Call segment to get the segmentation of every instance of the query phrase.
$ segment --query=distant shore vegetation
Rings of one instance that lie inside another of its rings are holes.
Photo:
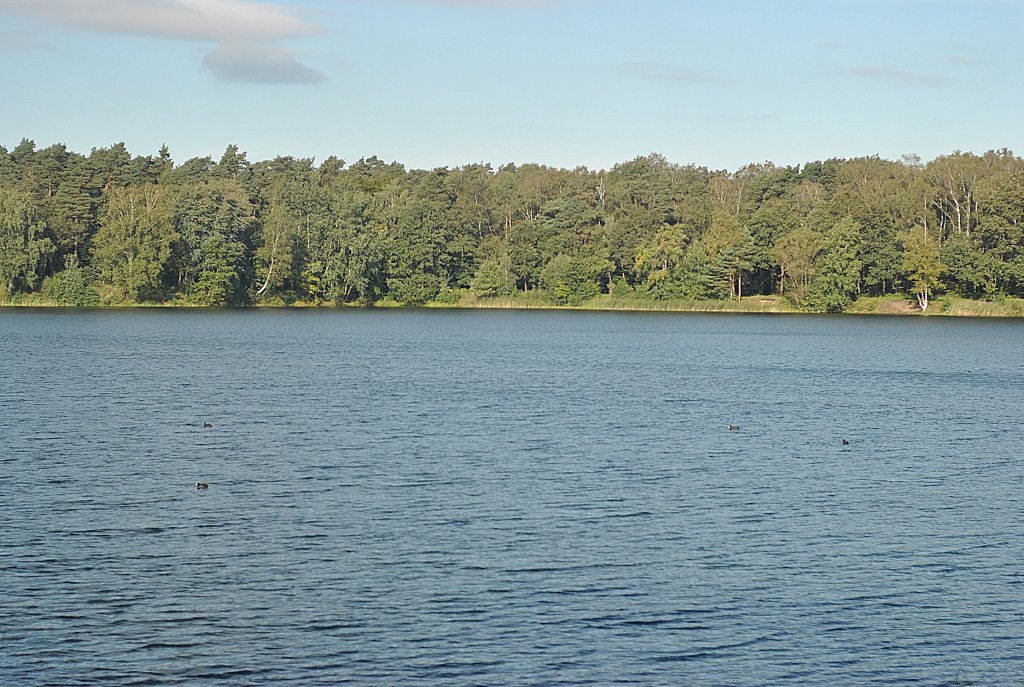
[[[0,304],[89,306],[426,305],[473,307],[572,307],[613,309],[1024,315],[1024,161],[1006,149],[982,154],[955,152],[926,162],[909,155],[897,162],[874,157],[814,161],[797,167],[753,163],[733,172],[676,164],[655,153],[602,170],[479,164],[419,171],[372,157],[354,162],[287,157],[253,163],[232,144],[217,161],[207,156],[175,164],[166,145],[152,156],[133,156],[122,143],[80,154],[59,143],[42,149],[26,138],[10,151],[0,145]]]

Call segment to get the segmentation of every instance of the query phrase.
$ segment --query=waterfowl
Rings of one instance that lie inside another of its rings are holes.
[[[847,446],[851,443],[847,440],[842,438],[841,445],[846,446]]]
[[[204,427],[202,428],[212,428],[213,426],[213,424],[208,422],[203,422],[202,426]]]
[[[195,484],[195,488],[198,490],[202,490],[210,488],[208,483],[198,482],[195,483]]]

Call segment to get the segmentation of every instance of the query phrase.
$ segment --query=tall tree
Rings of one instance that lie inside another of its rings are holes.
[[[903,266],[920,309],[927,310],[932,292],[941,285],[939,278],[944,268],[940,259],[940,247],[937,237],[930,237],[923,227],[917,227],[900,235],[900,239],[904,247],[903,256]]]
[[[254,294],[260,296],[267,292],[270,287],[283,287],[291,275],[298,235],[296,222],[283,200],[271,201],[270,210],[261,223],[261,240],[255,254],[258,274],[262,279],[262,283]]]
[[[213,305],[237,305],[248,301],[247,288],[252,284],[250,252],[255,215],[245,189],[235,180],[213,179],[184,189],[178,197],[175,209],[175,229],[179,235],[176,252],[178,287],[197,303]]]
[[[96,205],[99,191],[93,187],[87,163],[84,159],[72,158],[69,162],[69,167],[49,206],[50,225],[60,253],[58,257],[62,264],[64,256],[75,255],[77,259],[84,258],[89,237],[96,227]]]
[[[857,297],[861,265],[859,257],[860,244],[859,227],[852,219],[847,218],[840,221],[827,233],[821,255],[815,266],[815,275],[812,282],[807,302],[812,309],[834,312],[843,312]]]
[[[815,261],[822,247],[821,236],[809,227],[802,227],[786,234],[776,241],[772,250],[772,257],[779,266],[781,283],[780,292],[789,297],[798,307],[805,303],[815,272]]]
[[[718,265],[728,284],[728,292],[731,298],[741,299],[743,294],[743,275],[752,268],[755,247],[749,231],[741,225],[735,216],[718,210],[715,214],[711,227],[701,239],[701,245]]]
[[[161,284],[160,279],[170,258],[173,244],[178,237],[173,225],[173,199],[167,189],[151,184],[112,189],[108,195],[100,226],[93,239],[93,256],[102,278],[119,290],[123,299],[135,301],[158,296]]]
[[[680,225],[666,225],[639,248],[635,261],[634,269],[638,277],[644,278],[647,291],[660,295],[672,294],[671,290],[660,289],[659,286],[670,280],[673,271],[677,269],[682,261],[689,239]]]
[[[18,291],[31,291],[42,281],[43,267],[53,252],[53,244],[43,235],[44,227],[37,204],[29,192],[0,188],[0,297],[8,297]]]

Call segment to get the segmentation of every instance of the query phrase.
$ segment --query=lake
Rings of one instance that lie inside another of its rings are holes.
[[[508,311],[362,310],[165,310],[0,310],[0,683],[15,685],[931,685],[1024,683],[1024,481],[1020,430],[1024,400],[1024,322],[1011,320]]]

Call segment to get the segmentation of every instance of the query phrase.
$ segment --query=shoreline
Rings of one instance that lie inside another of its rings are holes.
[[[648,301],[602,295],[578,305],[559,305],[539,299],[516,297],[480,299],[472,296],[465,296],[455,302],[431,301],[421,305],[409,306],[386,300],[372,304],[320,304],[301,302],[290,303],[278,302],[229,307],[198,305],[178,302],[166,303],[128,303],[76,306],[38,299],[0,302],[0,310],[34,309],[115,310],[150,309],[193,310],[254,310],[267,308],[340,310],[345,309],[380,309],[527,310],[612,312],[636,312],[811,315],[824,314],[802,310],[780,296],[748,296],[739,301]],[[1024,299],[1008,297],[997,301],[974,300],[955,297],[935,298],[926,312],[919,310],[908,297],[874,297],[860,299],[839,315],[862,315],[926,317],[945,317],[1024,318]]]

